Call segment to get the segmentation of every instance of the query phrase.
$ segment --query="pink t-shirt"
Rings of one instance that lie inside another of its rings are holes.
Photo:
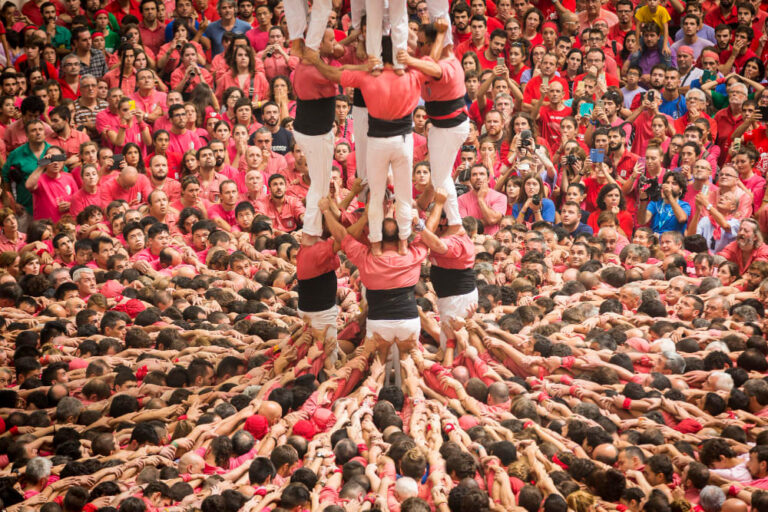
[[[117,181],[116,176],[103,182],[100,186],[100,198],[102,207],[106,207],[111,201],[121,199],[126,201],[130,204],[139,204],[147,202],[147,198],[152,189],[149,179],[144,174],[139,174],[136,183],[128,189],[124,189]]]
[[[315,243],[311,246],[301,246],[297,254],[297,278],[301,280],[311,279],[335,270],[340,267],[340,260],[337,254],[333,249],[334,243],[334,239],[329,239]]]
[[[73,195],[70,201],[71,203],[69,213],[75,217],[89,205],[94,205],[101,206],[99,190],[94,194],[90,194],[85,191],[85,189],[81,188]]]
[[[209,219],[221,218],[231,226],[236,226],[236,219],[235,208],[230,211],[226,211],[220,203],[218,203],[210,206],[207,211]]]
[[[398,76],[393,69],[384,69],[380,76],[374,76],[364,71],[343,71],[341,75],[341,86],[346,87],[356,87],[362,90],[366,100],[366,105],[371,116],[384,120],[393,120],[400,119],[412,113],[418,104],[422,85],[426,77],[422,73],[412,69],[407,70],[402,76]]]
[[[185,132],[181,134],[176,134],[169,130],[169,139],[170,139],[168,151],[184,155],[183,154],[190,150],[198,150],[204,145],[197,134],[189,130],[185,130]]]
[[[483,219],[482,211],[479,205],[477,195],[473,190],[458,197],[458,202],[459,212],[461,217],[471,216],[479,220]],[[503,215],[506,213],[507,205],[507,196],[493,190],[489,190],[485,200],[486,204],[493,210]],[[498,224],[493,225],[484,225],[484,233],[487,235],[494,235],[499,229]]]
[[[158,106],[162,109],[165,109],[167,98],[167,94],[153,89],[147,97],[142,96],[138,91],[132,94],[131,97],[136,103],[137,109],[143,112],[150,113],[155,110]]]
[[[33,198],[33,217],[35,220],[42,219],[49,219],[54,223],[61,219],[62,214],[59,210],[58,205],[59,201],[68,201],[78,188],[73,177],[67,173],[62,173],[56,178],[52,178],[45,173],[40,176],[36,189],[32,192]]]
[[[347,256],[358,268],[362,282],[369,290],[386,290],[414,286],[418,281],[421,269],[421,264],[427,255],[427,248],[418,236],[409,246],[407,254],[403,255],[396,253],[387,253],[377,257],[373,256],[369,247],[354,239],[351,235],[347,235],[342,242],[342,247]]]
[[[308,64],[300,63],[296,68],[291,77],[291,80],[294,85],[294,90],[298,98],[304,100],[312,100],[337,96],[338,90],[338,86],[326,78],[313,66]]]
[[[460,61],[454,57],[441,60],[438,63],[442,71],[442,75],[440,79],[435,79],[432,77],[427,77],[422,86],[421,90],[421,94],[425,101],[449,101],[464,97],[466,93],[466,89],[464,81],[464,72]],[[429,57],[424,57],[422,60],[429,62],[435,62]]]
[[[465,234],[461,235],[453,235],[441,239],[443,243],[447,246],[447,252],[444,254],[439,254],[434,251],[430,251],[430,260],[433,264],[442,268],[453,269],[465,269],[474,267],[475,253],[475,249],[472,240]]]

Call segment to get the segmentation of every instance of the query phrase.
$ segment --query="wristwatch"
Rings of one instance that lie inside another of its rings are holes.
[[[713,207],[712,203],[711,205],[710,203],[706,208],[707,211],[711,211]]]

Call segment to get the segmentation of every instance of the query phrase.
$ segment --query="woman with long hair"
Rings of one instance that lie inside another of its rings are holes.
[[[118,48],[119,63],[117,67],[107,72],[102,78],[108,83],[110,89],[115,88],[119,88],[127,95],[133,95],[136,89],[136,71],[134,66],[136,51],[134,47],[129,44],[125,43]]]
[[[235,124],[235,105],[239,99],[243,97],[242,91],[237,87],[228,87],[223,93],[221,102],[222,108],[222,117],[231,124]]]
[[[616,184],[611,183],[602,187],[598,194],[596,203],[598,209],[592,212],[589,217],[587,223],[592,228],[594,233],[598,233],[598,217],[603,211],[608,211],[614,214],[617,218],[619,227],[624,235],[628,237],[632,235],[634,220],[632,216],[626,209],[626,202],[620,187]]]
[[[543,220],[552,223],[555,221],[555,206],[552,200],[546,197],[546,190],[540,177],[535,173],[527,174],[523,179],[523,185],[517,202],[513,205],[511,214],[518,223],[530,223]]]
[[[230,71],[220,77],[217,84],[216,91],[217,98],[222,99],[224,91],[230,87],[238,87],[245,93],[245,97],[250,99],[253,104],[266,98],[269,87],[269,85],[263,72],[256,71],[256,56],[251,47],[235,46],[228,63]]]
[[[270,100],[276,103],[280,110],[280,118],[291,117],[295,118],[296,108],[295,96],[293,90],[290,80],[284,76],[276,76],[269,82],[269,96]]]
[[[40,275],[41,267],[40,257],[36,254],[32,252],[27,252],[20,256],[19,267],[20,278],[26,275]]]
[[[503,161],[507,161],[512,148],[513,141],[516,136],[527,130],[531,132],[536,146],[541,146],[545,149],[547,153],[550,153],[550,149],[546,140],[539,136],[538,127],[530,114],[523,112],[515,112],[511,118],[508,129],[505,131],[500,150],[500,155]],[[529,151],[524,155],[517,156],[530,156],[535,147],[526,147]]]
[[[660,114],[653,117],[651,123],[651,129],[652,135],[648,145],[655,144],[662,148],[663,151],[666,151],[670,143],[670,135],[672,131],[668,118],[669,117],[665,115]]]
[[[479,73],[482,71],[478,56],[474,51],[468,51],[462,56],[461,61],[462,67],[465,74],[470,71],[473,71]]]
[[[158,73],[164,77],[169,76],[180,63],[182,59],[181,54],[182,49],[185,45],[190,44],[194,47],[197,53],[196,58],[198,64],[203,66],[206,62],[205,53],[201,45],[196,41],[192,40],[193,35],[190,32],[189,27],[178,19],[176,19],[173,24],[171,41],[161,46],[157,54],[157,65]]]
[[[572,98],[574,91],[574,86],[575,78],[583,73],[583,53],[578,48],[573,48],[567,53],[565,61],[565,67],[561,71],[561,77],[565,78],[568,84],[569,92]]]
[[[188,99],[192,91],[201,83],[212,84],[213,80],[208,70],[198,64],[198,59],[197,48],[189,43],[185,43],[181,49],[181,63],[171,74],[170,85],[172,89],[181,92]]]
[[[497,183],[497,190],[500,190],[499,185],[500,183],[507,198],[507,210],[504,215],[511,216],[512,214],[513,206],[518,203],[522,193],[523,185],[523,178],[520,176],[510,176],[505,180]]]
[[[118,117],[119,121],[118,125],[109,128],[105,130],[105,135],[107,139],[113,146],[115,151],[121,151],[125,145],[131,142],[138,144],[143,154],[146,154],[146,148],[150,146],[152,142],[150,130],[147,124],[134,115],[131,103],[134,102],[127,97],[123,97],[118,104]]]
[[[179,181],[183,180],[186,176],[194,176],[198,174],[199,168],[199,163],[197,159],[195,150],[189,150],[182,155],[181,166],[179,176]]]
[[[122,26],[121,29],[122,34],[121,39],[133,47],[137,51],[144,51],[145,53],[150,67],[155,69],[156,59],[155,53],[143,43],[138,25],[133,23],[127,23]]]
[[[522,17],[522,36],[529,41],[532,47],[543,43],[541,29],[544,21],[544,17],[541,11],[534,7],[527,10]]]
[[[48,93],[48,106],[52,109],[61,104],[62,98],[62,93],[61,86],[59,82],[55,80],[49,80],[44,83]]]
[[[207,114],[215,113],[220,111],[220,105],[216,96],[213,91],[212,87],[207,83],[199,83],[192,89],[187,101],[196,107],[198,114],[198,119],[203,120],[209,115]]]
[[[132,142],[128,142],[123,147],[121,153],[123,155],[126,165],[134,167],[142,174],[146,174],[146,170],[141,150],[138,144]]]

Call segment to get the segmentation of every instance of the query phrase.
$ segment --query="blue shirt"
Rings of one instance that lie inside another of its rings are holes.
[[[593,229],[589,225],[582,222],[580,222],[574,230],[569,232],[569,236],[575,238],[582,234],[586,234],[590,236],[594,235]],[[556,226],[564,227],[561,222]]]
[[[173,28],[176,20],[172,20],[165,28],[165,38],[166,42],[170,42],[173,38]],[[199,22],[196,20],[194,20],[194,24],[196,31],[199,27]],[[193,33],[191,37],[194,37]],[[187,38],[190,40],[192,38]]]
[[[543,197],[541,205],[541,209],[542,219],[547,222],[554,223],[555,217],[555,207],[553,201]],[[515,218],[519,215],[522,205],[518,203],[515,203],[512,208],[512,214]],[[526,212],[524,220],[532,223],[535,219],[533,211],[530,209]]]
[[[658,111],[675,119],[677,119],[683,116],[687,113],[687,107],[685,99],[682,95],[679,95],[677,99],[671,101],[663,100]]]
[[[211,53],[212,57],[221,53],[224,51],[222,44],[222,37],[226,30],[222,26],[221,20],[217,20],[216,22],[210,23],[203,34],[211,40]],[[231,31],[236,34],[244,34],[253,28],[249,23],[239,19],[235,19],[235,24]]]
[[[650,202],[647,207],[647,211],[652,215],[651,226],[652,230],[657,234],[661,234],[667,231],[675,231],[684,232],[687,222],[679,222],[676,217],[673,209],[671,205],[663,200]],[[691,206],[686,202],[678,199],[678,204],[690,218],[691,213]]]

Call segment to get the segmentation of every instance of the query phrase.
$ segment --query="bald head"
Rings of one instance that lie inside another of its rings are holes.
[[[178,468],[180,474],[200,474],[205,466],[205,462],[202,457],[192,452],[188,452],[180,458]]]
[[[500,404],[505,402],[509,400],[509,389],[504,382],[495,382],[490,385],[488,389],[489,404],[492,399],[494,404]]]
[[[593,458],[610,466],[613,466],[616,462],[618,458],[618,449],[613,445],[608,443],[604,443],[599,445],[594,449],[592,454]]]
[[[746,503],[739,499],[735,498],[728,498],[723,504],[721,508],[721,512],[748,512],[748,507]]]
[[[128,189],[132,187],[137,183],[139,174],[137,168],[130,166],[125,166],[120,172],[117,178],[120,186],[125,189]]]
[[[463,366],[457,366],[452,370],[452,374],[455,379],[459,381],[462,385],[466,385],[467,381],[469,380],[470,376],[469,372],[467,368]]]
[[[281,405],[276,402],[272,401],[264,401],[260,407],[258,413],[262,415],[267,418],[269,424],[272,425],[276,423],[282,416],[282,409]]]

